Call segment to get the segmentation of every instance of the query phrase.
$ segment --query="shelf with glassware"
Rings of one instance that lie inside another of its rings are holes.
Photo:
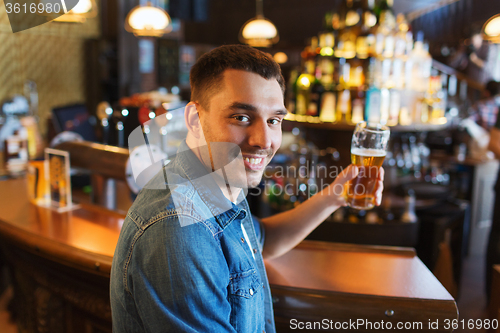
[[[383,123],[393,127],[394,131],[421,131],[440,130],[446,127],[448,120],[445,116],[446,94],[443,85],[447,83],[447,78],[432,69],[432,59],[428,52],[428,47],[423,41],[423,35],[419,32],[415,42],[403,15],[395,17],[390,6],[386,0],[379,1],[379,9],[378,22],[374,12],[373,1],[351,1],[347,0],[339,11],[325,15],[328,31],[320,33],[318,37],[311,38],[311,43],[302,53],[302,72],[292,72],[288,85],[287,106],[290,112],[287,120],[305,123],[312,127],[339,129],[348,128],[362,120]]]

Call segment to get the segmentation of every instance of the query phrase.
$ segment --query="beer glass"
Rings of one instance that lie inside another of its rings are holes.
[[[381,124],[373,123],[368,123],[364,121],[357,124],[353,134],[351,146],[351,163],[358,166],[359,172],[357,177],[347,182],[344,188],[344,193],[347,205],[355,209],[366,210],[373,208],[375,204],[375,190],[380,169],[385,158],[387,145],[390,134],[389,128]]]

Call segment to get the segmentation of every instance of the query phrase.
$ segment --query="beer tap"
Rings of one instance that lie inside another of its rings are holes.
[[[103,131],[102,140],[103,144],[109,144],[109,119],[112,114],[113,114],[113,110],[108,102],[104,101],[103,101],[98,104],[97,108],[96,113],[97,118],[100,120],[102,129]]]
[[[111,178],[104,178],[97,175],[93,175],[92,183],[93,189],[93,201],[104,205],[108,209],[112,210],[116,209],[116,181]],[[98,104],[96,112],[96,117],[100,120],[103,131],[103,144],[109,144],[109,120],[113,114],[113,110],[108,102],[103,101]]]
[[[117,146],[120,147],[125,147],[125,139],[124,124],[126,119],[129,114],[129,113],[128,109],[124,108],[119,108],[121,109],[114,110],[112,114],[113,117],[116,124],[117,136]]]

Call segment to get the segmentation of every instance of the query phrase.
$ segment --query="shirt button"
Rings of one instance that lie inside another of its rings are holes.
[[[269,320],[268,318],[267,321],[270,325],[271,321],[270,318]]]
[[[256,254],[257,253],[257,249],[253,249],[253,252]]]
[[[251,296],[254,294],[253,289],[250,289],[249,292]]]
[[[246,242],[245,241],[243,237],[241,239],[242,243]]]

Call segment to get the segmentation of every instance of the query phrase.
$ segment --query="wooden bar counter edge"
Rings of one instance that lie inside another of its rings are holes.
[[[82,204],[80,208],[69,212],[59,213],[52,209],[36,206],[28,201],[25,179],[0,181],[0,244],[4,258],[12,272],[19,332],[111,332],[111,312],[109,304],[109,276],[113,254],[125,216],[96,206]],[[363,319],[364,326],[356,327],[359,332],[381,332],[381,325],[391,325],[396,332],[398,323],[420,325],[405,331],[440,332],[452,331],[445,323],[458,319],[457,306],[452,297],[418,258],[413,249],[305,241],[283,256],[265,262],[272,291],[277,331],[283,332],[315,322],[328,323],[333,330],[343,331],[347,329],[336,326],[355,321],[360,324]]]

